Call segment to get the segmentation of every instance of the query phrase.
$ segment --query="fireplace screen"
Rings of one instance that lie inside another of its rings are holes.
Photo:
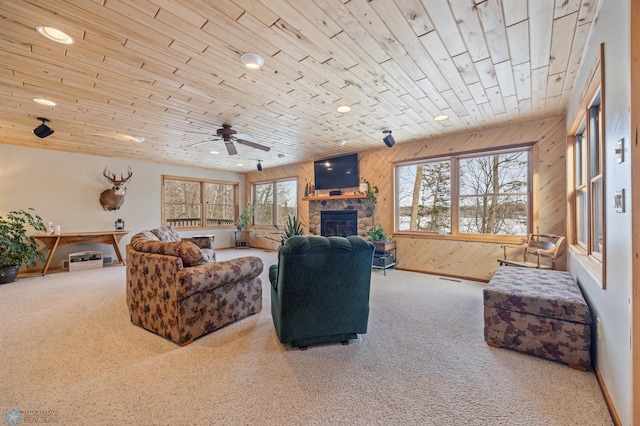
[[[321,211],[321,235],[326,237],[337,236],[348,237],[346,236],[357,235],[357,211],[353,210],[342,210],[338,211]]]

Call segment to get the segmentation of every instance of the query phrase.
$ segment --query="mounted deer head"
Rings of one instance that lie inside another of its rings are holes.
[[[108,172],[107,168],[104,168],[103,175],[113,186],[112,188],[104,191],[100,194],[100,202],[105,211],[109,211],[118,210],[123,203],[126,192],[126,186],[131,178],[132,176],[132,171],[129,166],[128,170],[128,174],[125,178],[121,173],[120,179],[117,179],[115,174]]]

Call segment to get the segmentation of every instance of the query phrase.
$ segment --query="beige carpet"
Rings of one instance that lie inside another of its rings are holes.
[[[0,420],[11,410],[19,410],[24,422],[37,420],[69,425],[496,425],[608,425],[612,423],[593,372],[582,373],[564,365],[504,349],[490,348],[484,343],[482,329],[482,283],[455,282],[421,274],[399,271],[373,272],[369,332],[347,346],[338,344],[313,347],[304,352],[280,346],[272,326],[267,274],[263,274],[263,311],[195,341],[183,348],[130,324],[125,299],[125,267],[117,267],[23,279],[0,288]],[[275,254],[256,250],[242,251],[219,251],[220,260],[248,254],[260,255],[267,265],[275,262]]]

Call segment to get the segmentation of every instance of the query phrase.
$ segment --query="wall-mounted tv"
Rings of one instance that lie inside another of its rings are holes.
[[[314,177],[316,189],[333,189],[353,187],[359,186],[358,159],[357,153],[314,161]]]

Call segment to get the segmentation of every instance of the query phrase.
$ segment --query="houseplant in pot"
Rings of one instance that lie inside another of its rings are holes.
[[[255,206],[250,202],[248,202],[241,212],[236,222],[236,226],[238,230],[244,230],[250,223],[255,214]]]
[[[390,247],[390,240],[388,235],[384,230],[380,223],[375,223],[372,228],[367,231],[368,238],[374,244],[376,252],[383,252],[387,251]]]
[[[0,215],[0,284],[12,282],[16,280],[18,271],[23,264],[31,266],[35,266],[37,260],[44,262],[45,258],[37,241],[33,236],[27,235],[27,231],[31,228],[36,231],[46,232],[45,226],[41,217],[35,213],[34,209],[30,208],[26,210],[11,211],[4,217]]]
[[[296,215],[288,215],[284,228],[284,231],[281,237],[281,244],[283,245],[286,243],[287,239],[295,235],[304,235],[301,222],[298,219]]]

